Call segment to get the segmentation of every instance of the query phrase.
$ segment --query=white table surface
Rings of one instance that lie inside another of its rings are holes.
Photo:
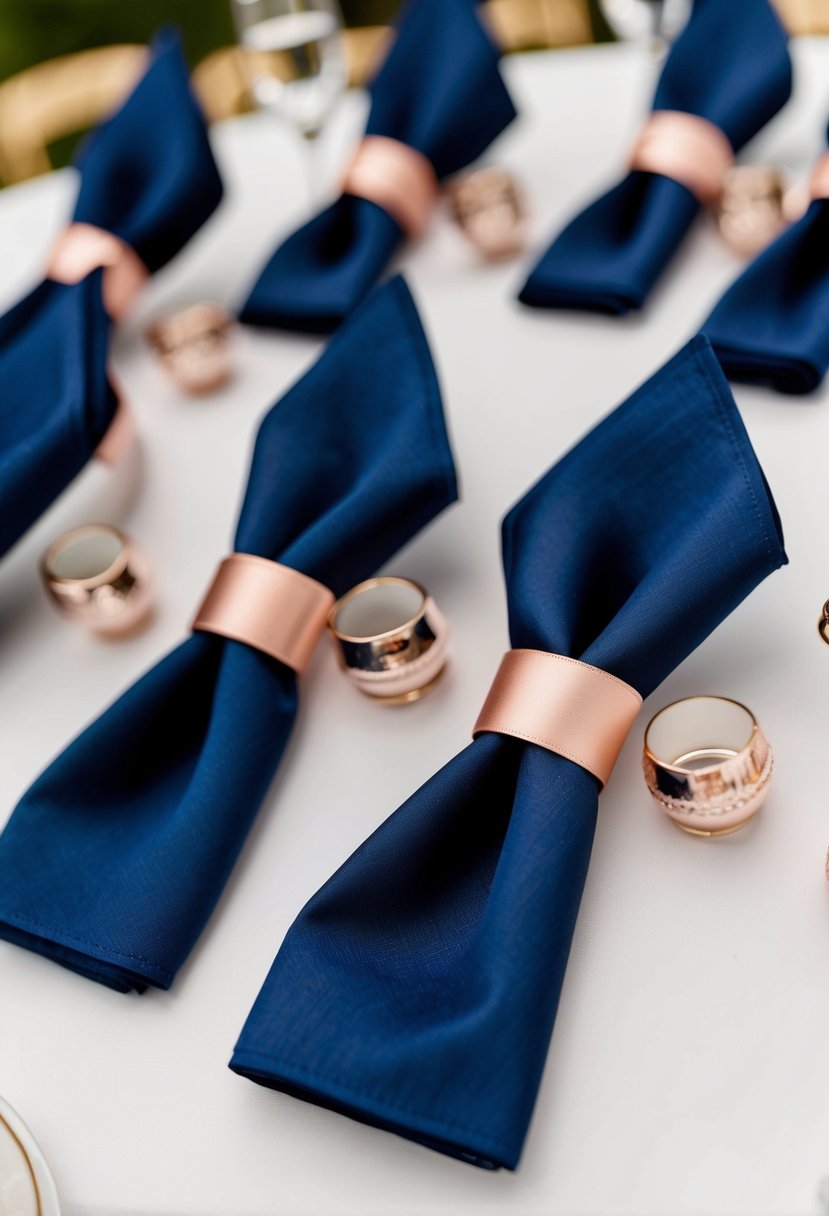
[[[514,299],[527,265],[482,266],[443,214],[423,243],[402,258],[432,342],[459,464],[463,500],[394,560],[389,569],[423,580],[455,624],[455,664],[438,692],[415,706],[393,711],[360,699],[341,678],[325,645],[307,675],[297,729],[257,824],[209,927],[169,993],[118,995],[21,950],[0,942],[0,1090],[28,1122],[48,1156],[69,1216],[145,1213],[161,1216],[443,1216],[482,1213],[558,1216],[672,1216],[676,1213],[786,1216],[819,1212],[818,1183],[829,1171],[829,898],[822,868],[829,835],[829,655],[814,626],[829,585],[829,392],[801,400],[739,387],[737,398],[782,512],[792,566],[770,578],[650,699],[602,803],[598,833],[547,1069],[519,1172],[488,1174],[241,1079],[226,1069],[232,1046],[284,933],[307,898],[392,810],[463,745],[507,640],[497,527],[502,513],[541,472],[688,337],[739,268],[707,220],[700,221],[642,315],[621,320],[524,309]],[[213,133],[229,194],[221,210],[177,261],[152,281],[136,317],[118,340],[115,362],[137,413],[145,454],[143,493],[131,502],[96,468],[85,475],[0,567],[0,824],[40,769],[90,718],[182,637],[191,613],[232,533],[257,419],[318,353],[319,341],[277,332],[239,335],[240,372],[233,387],[203,402],[181,398],[151,360],[140,334],[146,320],[173,305],[211,296],[236,306],[264,255],[300,219],[305,202],[298,147],[268,116],[228,122]],[[535,247],[618,169],[649,97],[655,66],[639,49],[628,47],[577,50],[512,59],[504,68],[523,116],[490,155],[519,174],[531,198]],[[728,693],[755,708],[778,752],[777,786],[759,819],[737,836],[713,842],[689,838],[665,820],[647,799],[638,762],[646,716],[673,698],[694,693]],[[159,615],[147,633],[121,645],[95,641],[54,617],[37,584],[36,561],[47,540],[80,517],[118,521],[151,551],[163,589]],[[13,301],[34,279],[74,194],[72,173],[61,173],[0,193],[0,307]],[[797,44],[797,96],[747,154],[805,168],[819,149],[829,106],[829,43]],[[356,96],[339,114],[330,141],[344,151],[361,115]]]

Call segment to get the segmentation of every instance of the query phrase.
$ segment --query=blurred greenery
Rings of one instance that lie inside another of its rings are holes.
[[[229,0],[0,0],[0,80],[44,60],[60,55],[112,43],[146,43],[156,28],[165,24],[175,24],[181,29],[188,58],[193,65],[214,49],[234,42],[234,34]],[[391,19],[397,7],[397,0],[340,0],[348,25],[381,24]]]
[[[188,60],[193,66],[216,49],[233,43],[235,39],[230,0],[0,0],[0,81],[31,66],[54,57],[95,47],[120,43],[147,43],[158,26],[173,24],[181,31]],[[401,0],[339,0],[348,26],[386,24],[393,21]],[[53,165],[58,166],[68,162],[79,137],[80,133],[61,140],[49,148]],[[594,40],[605,40],[610,32],[600,13],[599,0],[587,0]]]

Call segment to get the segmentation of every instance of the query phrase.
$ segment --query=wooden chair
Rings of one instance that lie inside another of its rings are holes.
[[[139,45],[115,45],[52,59],[11,77],[0,85],[0,180],[9,185],[52,169],[48,148],[55,141],[93,126],[118,105],[140,75],[146,62],[147,48]]]
[[[781,16],[790,32],[795,35],[829,35],[829,0],[775,0]]]
[[[146,47],[134,45],[115,45],[52,59],[22,72],[0,84],[0,182],[10,184],[51,170],[49,146],[58,140],[91,128],[119,104],[140,74],[146,62]],[[508,51],[590,42],[592,36],[587,0],[487,0],[483,12],[497,41]],[[209,121],[219,121],[253,108],[249,93],[249,67],[238,47],[226,47],[207,56],[193,71],[193,84]],[[374,26],[346,29],[345,44],[349,84],[362,85],[371,77],[388,48],[393,31],[386,26]],[[780,0],[787,5],[828,4],[829,0]]]

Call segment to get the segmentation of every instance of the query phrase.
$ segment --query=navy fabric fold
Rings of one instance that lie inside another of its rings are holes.
[[[813,199],[805,215],[760,254],[727,290],[703,326],[729,379],[770,386],[786,394],[806,394],[819,387],[829,365],[829,198]]]
[[[88,463],[114,417],[117,400],[106,378],[110,323],[103,309],[100,272],[95,272],[73,287],[46,280],[0,318],[0,379],[4,385],[0,406],[0,557]],[[166,32],[155,40],[147,70],[123,106],[88,138],[78,158],[80,186],[73,219],[110,231],[133,247],[151,272],[161,268],[194,234],[220,202],[223,186],[208,143],[203,116],[192,93],[178,38]]]
[[[169,986],[205,924],[221,892],[281,758],[298,708],[295,674],[279,662],[243,644],[196,632],[135,684],[57,758],[22,798],[0,839],[0,936],[120,991]],[[399,276],[373,295],[329,344],[321,358],[266,416],[260,426],[233,549],[276,560],[322,582],[338,595],[371,574],[456,497],[456,482],[434,367],[414,303]]]
[[[229,1066],[243,1076],[388,1130],[478,1166],[516,1168],[544,1066],[591,851],[599,801],[598,780],[573,762],[533,744],[484,733],[432,778],[379,828],[308,903],[289,931],[243,1029]],[[511,644],[574,656],[622,679],[646,696],[771,572],[786,562],[778,516],[725,379],[706,339],[697,337],[551,469],[507,515],[502,530]]]
[[[579,309],[619,315],[640,307],[684,238],[700,206],[686,186],[661,175],[635,171],[570,221],[535,266],[519,294],[521,302],[535,307]],[[671,49],[657,86],[652,109],[685,112],[707,119],[724,131],[736,153],[783,107],[791,92],[792,73],[786,34],[769,0],[696,0],[688,23]]]
[[[499,54],[480,23],[471,0],[409,0],[394,43],[371,88],[371,107],[365,134],[389,137],[415,148],[430,160],[439,179],[451,175],[476,159],[514,118],[516,112],[498,70]],[[313,332],[328,332],[335,328],[377,282],[404,236],[395,219],[373,202],[344,194],[282,243],[260,274],[243,307],[240,318],[247,323]]]

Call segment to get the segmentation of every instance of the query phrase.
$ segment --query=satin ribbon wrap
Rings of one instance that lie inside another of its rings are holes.
[[[642,698],[635,689],[600,669],[567,657],[538,650],[514,649],[506,653],[473,730],[473,738],[484,732],[502,733],[534,743],[565,757],[592,773],[602,786],[606,785],[624,743],[642,704]]]
[[[57,758],[22,798],[0,839],[0,935],[119,991],[169,986],[203,928],[221,892],[281,758],[297,711],[297,677],[291,669],[248,644],[197,631],[135,684]],[[455,477],[434,370],[415,307],[401,278],[377,291],[328,346],[319,361],[266,416],[259,430],[234,545],[235,552],[278,562],[340,594],[372,573],[456,497]]]
[[[288,933],[238,1040],[230,1068],[252,1080],[329,1107],[479,1166],[514,1168],[519,1159],[543,1068],[592,847],[600,784],[584,767],[531,742],[484,732],[390,817],[307,904]],[[730,393],[707,341],[698,337],[576,446],[508,513],[502,529],[511,646],[576,657],[648,695],[767,574],[786,562],[777,514]]]
[[[766,385],[786,394],[809,394],[820,385],[829,365],[829,153],[819,161],[812,179],[812,201],[804,216],[762,252],[727,290],[703,325],[727,376],[733,380]]]
[[[437,200],[439,187],[435,172],[429,159],[400,141],[380,136],[366,136],[361,143],[353,160],[343,179],[342,191],[347,194],[373,202],[392,217],[405,235],[414,238],[421,236],[426,229],[431,211]]]
[[[278,660],[297,674],[304,671],[326,626],[328,614],[335,601],[332,593],[320,583],[285,565],[247,554],[235,553],[221,563],[194,620],[193,629],[206,631],[247,644]]]
[[[714,124],[698,116],[676,111],[661,110],[653,112],[641,132],[631,158],[630,170],[664,176],[685,186],[703,207],[711,205],[721,197],[726,173],[733,164],[733,151],[725,134]]]
[[[682,146],[662,147],[661,171],[632,170],[620,183],[571,220],[536,264],[520,293],[521,302],[536,307],[582,309],[618,315],[640,307],[674,255],[700,207],[700,183],[703,202],[712,196],[705,188],[711,163],[693,165],[695,154],[686,138],[690,129],[686,123]],[[663,111],[676,121],[681,114],[695,116],[721,132],[713,177],[721,174],[726,146],[737,152],[783,107],[791,92],[791,69],[786,34],[769,0],[695,0],[689,22],[670,50],[655,92],[652,121]],[[681,173],[679,181],[665,175],[665,171]],[[684,168],[675,163],[678,154]]]
[[[149,275],[148,269],[131,247],[114,235],[92,225],[78,222],[69,225],[54,246],[48,263],[46,277],[56,282],[67,284],[77,284],[95,269],[103,268],[102,295],[105,309],[110,317],[117,321],[126,315]]]
[[[242,309],[241,320],[252,324],[326,333],[335,328],[377,282],[406,234],[416,235],[426,224],[434,182],[456,172],[477,158],[515,117],[515,110],[498,71],[499,54],[479,20],[472,0],[410,0],[403,14],[393,46],[371,87],[371,106],[365,133],[367,140],[384,139],[388,155],[382,168],[383,186],[378,184],[380,164],[374,160],[376,202],[364,196],[364,188],[345,193],[281,244],[261,272]],[[415,222],[399,206],[401,198],[410,193],[411,164],[419,164]],[[393,142],[413,152],[405,165],[399,149],[388,147]],[[423,184],[428,171],[432,180]]]
[[[0,402],[0,555],[4,554],[84,467],[109,433],[120,401],[107,376],[111,318],[123,315],[148,273],[164,265],[202,225],[221,199],[222,185],[208,144],[203,117],[190,90],[186,66],[176,37],[166,33],[155,40],[147,70],[120,110],[89,137],[79,155],[80,186],[73,219],[53,251],[49,277],[0,319],[0,376],[5,387]]]

